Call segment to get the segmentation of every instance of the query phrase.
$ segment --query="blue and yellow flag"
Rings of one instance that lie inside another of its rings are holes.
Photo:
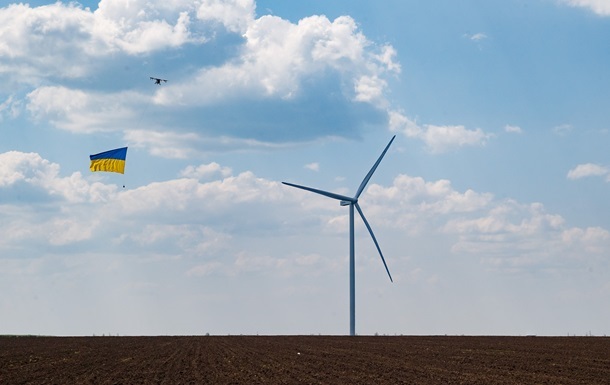
[[[123,174],[124,172],[127,149],[127,147],[119,148],[92,155],[90,155],[91,164],[90,165],[91,172],[100,171],[114,172]]]

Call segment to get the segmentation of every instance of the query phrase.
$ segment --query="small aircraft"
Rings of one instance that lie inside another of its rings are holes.
[[[155,84],[160,85],[162,81],[163,82],[167,82],[167,80],[153,77],[150,77],[150,79],[155,81],[154,85]]]

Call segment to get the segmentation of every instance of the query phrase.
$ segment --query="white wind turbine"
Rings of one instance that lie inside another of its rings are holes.
[[[308,187],[286,182],[282,182],[283,184],[319,194],[328,197],[339,200],[341,206],[349,206],[349,214],[350,222],[349,226],[350,238],[350,335],[355,336],[355,256],[354,225],[354,207],[356,208],[371,236],[375,244],[390,280],[393,282],[392,278],[378,243],[373,232],[358,203],[358,199],[395,138],[394,135],[360,185],[354,197],[349,197],[334,193]]]

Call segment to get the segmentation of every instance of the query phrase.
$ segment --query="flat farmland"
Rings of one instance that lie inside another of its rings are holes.
[[[590,384],[610,384],[610,338],[604,337],[394,336],[170,336],[144,337],[24,337],[0,336],[0,384],[290,384]]]

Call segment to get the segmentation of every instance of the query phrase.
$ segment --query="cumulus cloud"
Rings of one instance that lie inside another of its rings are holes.
[[[544,229],[554,230],[560,228],[564,222],[560,216],[545,213],[541,204],[521,205],[516,202],[510,201],[500,203],[491,209],[486,216],[473,219],[461,220],[463,219],[453,220],[445,227],[448,230],[464,234],[469,233],[476,233],[480,235],[487,234],[493,234],[498,235],[497,239],[515,234],[519,234],[523,235],[532,234]]]
[[[124,192],[116,203],[116,210],[133,215],[142,215],[146,217],[164,212],[188,212],[192,215],[204,213],[222,215],[223,211],[231,209],[231,216],[239,215],[236,207],[242,204],[257,202],[263,206],[265,202],[273,202],[283,196],[282,189],[279,183],[257,178],[252,172],[244,172],[237,175],[213,180],[205,183],[191,178],[176,179],[164,182],[158,182]],[[229,213],[224,211],[225,219],[229,218]]]
[[[305,269],[328,270],[333,261],[321,261],[314,255],[292,253],[287,255],[272,249],[269,254],[259,251],[252,245],[263,239],[269,244],[270,240],[282,236],[284,218],[294,216],[299,209],[292,194],[286,194],[280,183],[257,177],[248,171],[234,175],[229,168],[213,163],[187,167],[180,173],[183,178],[148,184],[132,190],[120,190],[115,186],[85,180],[77,173],[67,177],[61,176],[59,166],[44,159],[37,154],[10,152],[0,155],[0,193],[3,203],[0,208],[3,219],[0,229],[0,252],[11,257],[35,255],[47,260],[60,250],[67,259],[77,256],[84,249],[93,248],[103,254],[120,255],[124,253],[145,263],[156,263],[161,260],[171,260],[182,269],[182,274],[194,278],[209,274],[233,275],[259,271],[265,267],[272,269],[269,273],[284,276],[297,274]],[[21,204],[16,197],[12,202],[6,199],[14,195],[27,193],[28,189],[55,200],[41,199]],[[68,271],[81,266],[82,262],[74,266],[64,266]]]
[[[562,239],[567,245],[571,246],[576,250],[581,249],[589,253],[599,254],[606,252],[610,239],[610,233],[608,230],[598,227],[589,227],[584,229],[580,228],[571,228],[561,232]],[[583,258],[584,254],[576,254],[576,257]]]
[[[377,60],[389,71],[393,73],[397,74],[401,72],[401,66],[396,60],[397,52],[394,47],[390,45],[386,45],[382,47],[380,54],[376,56]]]
[[[597,14],[601,16],[610,16],[610,3],[605,0],[559,0],[566,4],[575,7],[580,7],[587,8]]]
[[[203,0],[197,9],[197,18],[201,20],[218,22],[225,26],[230,31],[243,34],[254,20],[255,8],[254,0],[232,0],[228,1],[212,0]]]
[[[88,181],[78,172],[66,177],[61,176],[59,165],[42,158],[39,154],[12,151],[0,154],[0,195],[4,204],[0,210],[6,220],[0,228],[3,234],[0,243],[11,245],[23,242],[34,241],[33,247],[41,241],[53,246],[60,246],[89,239],[98,225],[96,217],[90,217],[79,209],[82,205],[101,205],[114,199],[117,194],[117,187]],[[27,253],[33,251],[26,247],[19,247]]]
[[[419,139],[423,141],[432,153],[441,153],[449,151],[453,149],[465,146],[483,146],[492,136],[492,134],[486,133],[479,128],[472,130],[467,129],[461,125],[449,125],[445,126],[431,125],[427,125],[421,126],[398,111],[389,111],[389,125],[391,130],[395,132],[401,132],[407,137]]]
[[[21,3],[0,9],[0,84],[8,92],[20,90],[0,106],[0,117],[12,118],[25,108],[31,118],[74,133],[121,132],[155,155],[177,158],[216,147],[211,150],[273,146],[290,141],[306,141],[328,136],[352,136],[365,127],[384,122],[387,105],[387,77],[401,73],[396,51],[391,45],[369,41],[352,17],[340,16],[333,20],[321,15],[308,16],[296,22],[269,15],[256,16],[254,0],[156,1],[135,0],[127,2],[103,0],[95,11],[73,4],[58,3],[36,7]],[[149,75],[170,78],[162,87],[150,87]],[[169,136],[173,145],[161,149],[155,136]],[[220,41],[226,46],[222,53],[211,44]],[[182,56],[198,57],[197,61],[179,61]],[[160,74],[159,68],[172,68],[169,74]],[[143,130],[152,130],[150,139],[142,134]],[[324,115],[319,113],[321,105],[326,106]]]
[[[140,101],[145,101],[145,96],[133,92],[127,91],[116,94],[108,95],[99,93],[87,92],[81,90],[54,86],[50,87],[39,87],[27,95],[27,109],[35,120],[47,120],[62,129],[77,133],[93,133],[103,131],[115,131],[124,130],[125,122],[137,121],[136,116],[136,111],[129,107]]]
[[[207,151],[224,151],[241,148],[268,148],[292,140],[311,140],[322,136],[353,135],[360,127],[381,122],[389,116],[390,129],[423,141],[432,153],[442,153],[459,147],[484,145],[491,135],[478,128],[468,129],[461,125],[420,125],[390,108],[386,96],[388,84],[387,77],[401,73],[396,50],[389,44],[377,44],[369,40],[350,16],[340,16],[333,20],[321,15],[305,17],[296,23],[271,15],[256,17],[254,0],[219,0],[158,2],[139,0],[127,2],[103,0],[94,12],[74,4],[56,3],[48,6],[34,7],[22,4],[0,8],[0,41],[0,53],[12,59],[0,61],[0,74],[21,73],[16,78],[33,87],[22,100],[12,96],[0,106],[0,116],[17,116],[23,105],[33,119],[76,133],[119,132],[135,146],[147,148],[151,154],[169,158],[183,158]],[[233,55],[208,65],[177,69],[174,78],[162,87],[147,90],[135,81],[129,67],[143,65],[135,59],[157,60],[154,53],[179,48],[186,52],[193,47],[205,47],[218,32],[219,27],[239,38]],[[318,113],[320,104],[331,106],[323,116]],[[476,41],[484,39],[483,33],[470,36]],[[53,79],[58,85],[41,85]],[[62,79],[73,79],[69,85]],[[111,90],[103,90],[107,82]],[[240,109],[239,117],[232,112]]]
[[[196,149],[202,140],[201,136],[196,133],[190,132],[185,133],[166,131],[160,131],[148,129],[131,129],[126,131],[124,137],[127,142],[131,143],[136,147],[143,147],[148,149],[151,154],[161,157],[166,158],[185,159],[193,155],[198,151]]]
[[[597,176],[606,176],[608,181],[610,181],[610,168],[596,164],[587,163],[585,164],[581,164],[577,166],[568,172],[567,177],[569,179],[574,180],[586,177]]]
[[[394,61],[395,52],[391,47],[383,46],[376,51],[371,49],[372,43],[359,31],[352,17],[342,16],[332,21],[324,16],[307,17],[294,24],[287,20],[274,16],[267,15],[250,21],[244,34],[245,41],[241,57],[222,66],[202,69],[194,80],[166,87],[157,92],[156,102],[163,105],[180,104],[198,105],[215,103],[225,98],[241,98],[244,92],[252,96],[291,99],[296,97],[302,92],[303,82],[327,71],[332,70],[354,84],[352,91],[346,90],[346,97],[359,101],[378,103],[383,99],[383,92],[387,85],[381,76],[387,72],[396,73],[400,67]]]
[[[0,252],[15,255],[45,255],[77,245],[110,253],[119,253],[124,249],[138,258],[176,260],[183,274],[194,278],[209,274],[233,275],[270,269],[282,276],[297,274],[305,269],[311,273],[337,269],[338,259],[318,258],[317,253],[325,253],[321,244],[345,235],[348,218],[345,208],[328,204],[327,200],[294,190],[286,190],[279,182],[258,177],[248,170],[235,174],[228,168],[216,163],[186,167],[181,173],[181,178],[148,184],[129,191],[85,179],[78,173],[62,177],[59,166],[33,153],[8,152],[0,155],[0,193],[3,202],[0,211],[4,219],[0,225]],[[457,191],[448,180],[427,181],[422,178],[402,174],[395,177],[390,185],[371,184],[361,196],[362,207],[377,234],[396,233],[395,239],[441,237],[452,242],[446,251],[463,258],[479,257],[481,262],[490,268],[514,271],[525,267],[556,268],[576,263],[596,264],[610,245],[610,233],[602,227],[569,227],[561,216],[549,212],[539,203],[524,204],[510,200],[498,200],[491,194],[471,190]],[[19,195],[37,193],[38,201],[28,197],[27,204],[20,202]],[[295,238],[290,242],[279,242],[289,237]],[[80,247],[68,252],[78,254]]]
[[[54,4],[40,7],[32,8],[27,4],[12,4],[0,10],[0,57],[11,60],[2,60],[0,67],[0,74],[9,72],[19,75],[21,81],[38,82],[40,78],[46,74],[53,74],[65,77],[77,77],[85,75],[87,65],[86,60],[78,59],[77,53],[87,53],[93,55],[96,51],[90,43],[91,27],[94,23],[92,14],[72,5],[65,5],[59,2]],[[73,56],[78,60],[72,60]]]
[[[463,125],[443,126],[427,125],[425,130],[423,133],[423,140],[433,152],[437,153],[444,152],[455,147],[460,147],[468,145],[484,145],[491,134],[486,134],[479,128],[472,130],[467,130]]]
[[[383,100],[383,92],[387,85],[386,81],[375,76],[374,77],[368,76],[363,76],[360,78],[355,80],[355,94],[356,92],[355,100],[362,102],[373,102],[379,100]]]
[[[468,213],[483,210],[493,201],[493,195],[486,193],[477,193],[471,189],[461,192],[455,191],[449,180],[441,180],[430,182],[420,177],[413,177],[406,175],[398,175],[394,179],[392,186],[386,187],[375,184],[369,185],[362,198],[366,203],[366,210],[373,218],[381,213],[386,212],[387,214],[375,219],[375,223],[399,228],[409,233],[420,233],[439,226],[445,216],[460,213]]]
[[[46,76],[71,79],[90,76],[97,67],[95,60],[121,52],[132,55],[161,50],[203,40],[197,26],[192,26],[190,13],[195,11],[186,1],[181,4],[174,2],[170,8],[147,1],[133,1],[125,2],[110,0],[100,1],[97,11],[92,12],[73,3],[57,3],[32,8],[27,4],[12,4],[4,8],[0,8],[0,42],[0,56],[11,60],[3,60],[0,66],[0,73],[19,74],[22,81],[37,85]]]
[[[391,233],[399,239],[437,239],[452,240],[448,246],[451,253],[461,258],[477,258],[486,268],[508,272],[516,272],[525,269],[549,270],[567,268],[586,262],[592,264],[603,263],[603,250],[610,247],[610,232],[602,228],[581,228],[568,226],[564,218],[556,214],[547,212],[541,203],[522,203],[511,200],[499,200],[489,193],[483,193],[472,190],[457,191],[448,180],[427,181],[420,177],[398,175],[389,186],[373,184],[368,187],[360,199],[363,210],[377,235]],[[320,233],[330,235],[344,234],[349,220],[345,210],[326,204],[322,199],[315,204],[312,196],[294,193],[307,213],[316,212],[321,214]],[[360,231],[367,232],[359,221]]]
[[[77,172],[68,177],[59,177],[60,166],[42,158],[39,154],[12,151],[0,154],[0,187],[6,188],[24,185],[28,186],[18,192],[28,195],[34,194],[44,198],[44,200],[57,198],[74,203],[107,201],[115,192],[115,188],[98,183],[89,183]]]
[[[488,210],[477,213],[475,217],[459,217],[450,219],[443,228],[445,233],[457,235],[459,240],[452,246],[452,251],[459,254],[478,255],[482,262],[492,268],[512,272],[533,268],[547,270],[567,268],[584,259],[589,263],[598,263],[602,258],[603,250],[610,246],[610,233],[604,229],[579,228],[566,226],[565,220],[560,216],[546,212],[541,203],[521,204],[511,200],[493,203]]]
[[[370,222],[374,223],[375,229],[384,228],[386,232],[393,226],[409,236],[425,237],[435,233],[446,239],[455,238],[454,243],[450,246],[453,253],[465,258],[478,257],[486,267],[511,272],[520,271],[525,268],[553,269],[570,266],[574,263],[600,263],[603,259],[603,250],[610,246],[610,232],[602,228],[589,228],[569,227],[560,215],[547,212],[541,203],[520,203],[513,200],[498,200],[492,194],[476,192],[472,190],[456,191],[448,180],[426,181],[420,177],[398,175],[389,187],[372,184],[362,196],[362,205]]]
[[[233,171],[229,168],[220,166],[217,162],[213,162],[209,164],[203,164],[196,167],[194,166],[189,166],[180,172],[180,175],[189,178],[202,179],[219,175],[223,177],[227,177],[231,175]]]
[[[25,253],[36,253],[36,247],[56,247],[85,242],[91,247],[112,249],[115,245],[136,244],[136,248],[148,250],[158,245],[156,252],[163,254],[162,247],[168,255],[196,256],[216,253],[229,243],[232,235],[225,231],[226,223],[234,223],[230,230],[235,234],[251,225],[255,227],[261,223],[248,224],[248,220],[241,219],[244,205],[250,206],[251,216],[266,221],[264,213],[272,202],[282,199],[282,190],[279,183],[258,178],[248,171],[233,177],[230,169],[214,163],[188,167],[182,173],[186,178],[151,184],[132,190],[119,190],[117,186],[86,180],[78,172],[66,177],[60,175],[60,167],[37,154],[11,151],[0,155],[0,193],[3,203],[0,207],[4,220],[1,226],[0,247],[21,244]],[[202,225],[200,219],[205,217],[207,225]],[[200,178],[212,179],[207,182],[199,182]]]
[[[146,148],[153,155],[165,158],[174,159],[186,159],[190,157],[195,157],[203,153],[215,153],[247,149],[266,150],[281,148],[290,145],[279,143],[271,143],[254,139],[244,138],[237,138],[225,136],[212,137],[196,132],[178,132],[166,131],[161,129],[155,130],[149,128],[147,129],[133,129],[127,130],[124,134],[124,139],[135,147]]]

